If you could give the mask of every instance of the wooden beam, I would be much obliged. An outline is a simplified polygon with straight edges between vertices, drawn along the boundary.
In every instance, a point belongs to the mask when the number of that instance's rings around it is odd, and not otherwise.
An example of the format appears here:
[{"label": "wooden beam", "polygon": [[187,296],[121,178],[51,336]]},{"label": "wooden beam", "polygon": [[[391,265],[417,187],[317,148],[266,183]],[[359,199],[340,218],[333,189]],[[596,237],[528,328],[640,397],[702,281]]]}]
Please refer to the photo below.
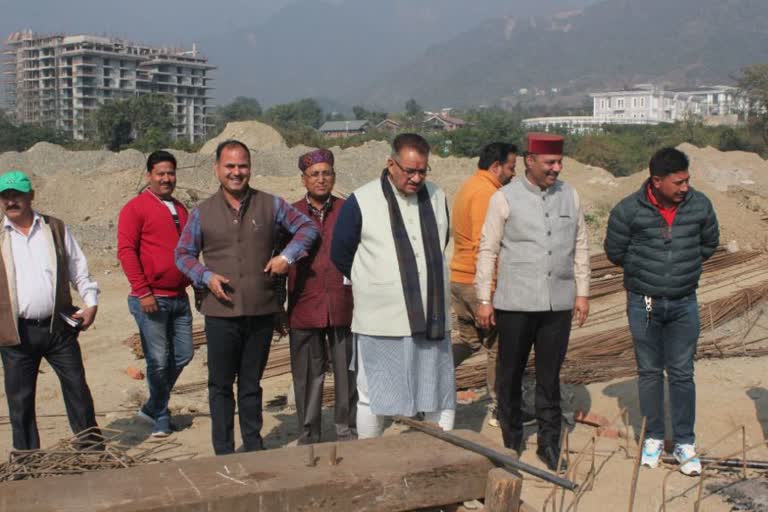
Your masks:
[{"label": "wooden beam", "polygon": [[[0,509],[18,512],[78,512],[82,511],[151,512],[252,512],[330,510],[381,511],[403,511],[462,502],[483,497],[488,473],[494,466],[487,458],[420,433],[414,433],[336,444],[336,465],[328,464],[333,444],[314,445],[314,453],[322,463],[307,467],[307,446],[283,448],[259,452],[212,457],[46,479],[0,483]],[[500,451],[505,451],[481,435],[470,431],[454,431],[460,436]]]},{"label": "wooden beam", "polygon": [[523,480],[521,476],[512,473],[502,468],[494,468],[488,473],[487,484],[485,493],[484,512],[520,512],[520,500]]}]

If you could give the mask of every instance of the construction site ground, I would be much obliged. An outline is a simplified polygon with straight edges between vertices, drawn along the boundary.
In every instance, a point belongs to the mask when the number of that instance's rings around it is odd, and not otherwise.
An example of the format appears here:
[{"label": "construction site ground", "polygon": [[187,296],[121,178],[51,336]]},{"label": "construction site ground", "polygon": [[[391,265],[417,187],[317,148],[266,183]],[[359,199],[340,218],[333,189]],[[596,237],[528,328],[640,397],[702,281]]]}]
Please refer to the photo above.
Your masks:
[{"label": "construction site ground", "polygon": [[[697,406],[696,438],[700,449],[715,457],[733,454],[742,448],[741,431],[718,443],[721,436],[744,425],[748,447],[768,440],[768,356],[759,355],[768,347],[768,316],[760,287],[768,284],[764,203],[768,200],[768,164],[755,155],[691,148],[693,183],[711,197],[720,217],[724,242],[739,252],[718,254],[724,263],[705,275],[699,291],[700,304],[721,304],[709,314],[713,321],[703,323],[700,346],[706,346],[706,356],[696,362]],[[96,325],[79,338],[100,425],[125,432],[121,441],[138,449],[153,445],[149,426],[134,416],[146,394],[146,382],[128,377],[126,367],[145,367],[122,342],[137,331],[127,307],[128,284],[115,260],[115,226],[118,208],[134,194],[141,181],[144,155],[133,151],[111,156],[105,152],[70,153],[54,146],[40,145],[23,154],[0,154],[0,172],[16,166],[34,175],[38,209],[64,218],[81,241],[102,291]],[[625,304],[617,268],[594,275],[593,284],[608,291],[592,301],[589,323],[573,331],[571,353],[580,357],[565,365],[574,377],[564,388],[566,412],[583,411],[612,421],[597,439],[595,484],[580,500],[580,510],[626,510],[641,423],[635,372],[612,369],[613,360],[632,360],[624,345],[601,362],[599,352],[607,334],[626,329]],[[206,379],[206,347],[201,345],[178,383],[188,391],[172,396],[171,407],[178,430],[172,437],[173,446],[164,456],[182,458],[212,455],[206,388],[198,385]],[[644,175],[616,179],[606,172],[568,159],[562,179],[574,184],[584,199],[594,252],[599,251],[608,211],[616,201],[639,186]],[[666,483],[667,511],[692,510],[697,498],[698,479],[683,476],[672,465],[640,470],[634,511],[661,511],[663,481],[669,470],[673,472]],[[714,473],[705,483],[701,511],[768,510],[764,475],[749,471],[751,482],[739,484],[738,473]],[[303,193],[294,163],[303,148],[287,148],[271,138],[263,149],[254,141],[254,186],[296,200]],[[289,373],[264,380],[264,436],[267,449],[294,444],[298,434]],[[37,392],[38,423],[44,448],[71,435],[57,378],[49,365],[42,363]],[[380,173],[387,153],[387,146],[375,143],[337,153],[338,189],[346,193]],[[191,204],[215,190],[210,155],[180,153],[179,196]],[[488,425],[488,399],[478,383],[479,400],[458,406],[455,427],[473,430],[502,445],[500,431]],[[474,160],[433,158],[434,180],[452,196],[463,180],[474,171]],[[522,499],[535,510],[541,510],[553,488],[526,476]],[[594,426],[573,423],[568,438],[572,461],[597,432]],[[12,447],[4,395],[0,402],[0,460],[7,459]],[[526,427],[527,446],[521,460],[537,466],[535,427]],[[484,381],[478,370],[485,360],[482,354],[466,362],[464,382]],[[325,408],[323,417],[326,440],[333,441],[333,409]],[[590,465],[588,456],[573,477],[580,483],[586,478]],[[748,459],[768,460],[768,448],[750,450]],[[384,435],[399,435],[405,427],[391,424]],[[729,306],[714,302],[739,296],[743,297]],[[286,339],[273,346],[274,351],[285,353]],[[629,439],[625,437],[623,410],[628,421]]]}]

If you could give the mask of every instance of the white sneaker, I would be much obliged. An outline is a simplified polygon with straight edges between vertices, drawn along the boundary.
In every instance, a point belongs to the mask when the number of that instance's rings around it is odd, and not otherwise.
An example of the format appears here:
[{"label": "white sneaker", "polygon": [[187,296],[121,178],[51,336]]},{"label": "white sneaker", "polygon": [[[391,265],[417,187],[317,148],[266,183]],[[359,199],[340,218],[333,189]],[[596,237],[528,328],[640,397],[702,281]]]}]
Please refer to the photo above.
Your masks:
[{"label": "white sneaker", "polygon": [[695,445],[691,444],[676,444],[674,450],[673,455],[680,465],[680,472],[688,476],[698,476],[701,474],[702,468],[700,460],[696,453]]},{"label": "white sneaker", "polygon": [[650,468],[655,468],[658,466],[662,452],[664,444],[662,440],[647,438],[644,442],[642,451],[641,464]]}]

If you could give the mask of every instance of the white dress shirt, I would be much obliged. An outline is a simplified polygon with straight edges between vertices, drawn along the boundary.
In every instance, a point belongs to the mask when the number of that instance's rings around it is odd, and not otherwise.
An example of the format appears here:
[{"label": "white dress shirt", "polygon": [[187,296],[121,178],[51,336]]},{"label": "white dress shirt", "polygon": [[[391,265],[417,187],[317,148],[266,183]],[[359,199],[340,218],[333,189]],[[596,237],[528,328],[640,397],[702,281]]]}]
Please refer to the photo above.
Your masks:
[{"label": "white dress shirt", "polygon": [[[20,317],[28,319],[44,319],[52,316],[54,310],[55,298],[56,262],[52,260],[53,251],[49,244],[48,239],[42,231],[43,219],[38,213],[34,212],[33,225],[26,236],[5,216],[3,227],[10,237],[14,265],[18,311]],[[68,267],[71,284],[75,286],[86,307],[96,306],[99,291],[97,283],[91,278],[85,256],[69,230],[65,226],[65,249],[68,261]]]}]

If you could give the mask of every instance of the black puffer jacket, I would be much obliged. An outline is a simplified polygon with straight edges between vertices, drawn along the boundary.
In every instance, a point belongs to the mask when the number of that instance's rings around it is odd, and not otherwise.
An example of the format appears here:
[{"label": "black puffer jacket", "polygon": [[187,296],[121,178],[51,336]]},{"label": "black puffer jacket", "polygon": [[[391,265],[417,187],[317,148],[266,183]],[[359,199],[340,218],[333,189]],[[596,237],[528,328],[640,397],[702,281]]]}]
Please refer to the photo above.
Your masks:
[{"label": "black puffer jacket", "polygon": [[713,206],[705,195],[691,188],[685,199],[678,207],[672,226],[668,225],[658,210],[647,198],[648,179],[639,190],[625,198],[613,208],[610,214],[604,247],[608,260],[624,268],[624,285],[627,290],[640,294],[655,297],[679,298],[690,294],[697,288],[702,269],[702,263],[713,254],[719,243],[719,226]]}]

